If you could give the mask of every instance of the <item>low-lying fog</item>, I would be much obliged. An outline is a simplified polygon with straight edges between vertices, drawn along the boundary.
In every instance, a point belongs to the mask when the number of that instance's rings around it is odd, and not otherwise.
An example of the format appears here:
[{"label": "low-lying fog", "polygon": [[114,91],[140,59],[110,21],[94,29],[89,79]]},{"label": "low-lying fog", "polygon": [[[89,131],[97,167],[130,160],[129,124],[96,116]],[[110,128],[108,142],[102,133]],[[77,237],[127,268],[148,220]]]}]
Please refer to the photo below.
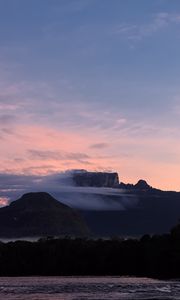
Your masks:
[{"label": "low-lying fog", "polygon": [[115,188],[93,187],[79,187],[75,186],[72,176],[72,172],[68,171],[69,172],[65,172],[46,176],[28,176],[20,175],[0,174],[0,202],[1,206],[8,205],[12,201],[17,199],[25,193],[32,192],[47,192],[49,193],[58,200],[70,206],[78,209],[89,210],[124,210],[129,208],[137,204],[138,200],[136,196],[132,194],[128,194],[127,191],[121,189]]}]

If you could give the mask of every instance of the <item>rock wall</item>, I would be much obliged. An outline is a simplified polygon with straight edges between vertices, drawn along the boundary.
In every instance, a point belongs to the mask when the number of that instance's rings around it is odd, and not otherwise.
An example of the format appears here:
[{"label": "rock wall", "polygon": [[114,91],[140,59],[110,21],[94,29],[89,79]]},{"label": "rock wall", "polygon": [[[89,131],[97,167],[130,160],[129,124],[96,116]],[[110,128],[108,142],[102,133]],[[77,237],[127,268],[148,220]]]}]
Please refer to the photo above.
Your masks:
[{"label": "rock wall", "polygon": [[90,172],[82,170],[83,171],[75,172],[73,175],[73,180],[76,186],[80,186],[97,187],[109,187],[111,188],[118,187],[119,183],[119,180],[118,173],[114,172],[115,173],[103,172]]}]

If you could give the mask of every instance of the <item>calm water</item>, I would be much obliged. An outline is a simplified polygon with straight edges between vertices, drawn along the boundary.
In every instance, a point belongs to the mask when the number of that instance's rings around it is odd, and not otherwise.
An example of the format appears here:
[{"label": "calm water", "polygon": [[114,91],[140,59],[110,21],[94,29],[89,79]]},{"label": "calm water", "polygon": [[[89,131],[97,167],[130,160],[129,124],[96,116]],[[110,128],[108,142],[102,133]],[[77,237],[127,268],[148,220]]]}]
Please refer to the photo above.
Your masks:
[{"label": "calm water", "polygon": [[5,300],[17,299],[18,300],[99,300],[106,299],[110,300],[127,299],[164,299],[162,300],[171,299],[180,299],[180,281],[161,281],[143,278],[107,277],[102,277],[98,278],[94,277],[50,277],[31,277],[25,278],[18,277],[14,278],[0,278],[0,299]]}]

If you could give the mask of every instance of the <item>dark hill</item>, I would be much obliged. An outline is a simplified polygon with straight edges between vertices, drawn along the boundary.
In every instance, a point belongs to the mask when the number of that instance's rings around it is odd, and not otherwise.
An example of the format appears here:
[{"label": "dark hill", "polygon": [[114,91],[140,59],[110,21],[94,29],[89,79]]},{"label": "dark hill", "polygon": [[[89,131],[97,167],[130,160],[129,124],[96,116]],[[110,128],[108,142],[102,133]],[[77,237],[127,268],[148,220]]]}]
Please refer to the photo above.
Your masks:
[{"label": "dark hill", "polygon": [[180,192],[174,192],[162,191],[153,188],[141,181],[139,184],[133,185],[129,185],[129,189],[127,188],[127,184],[125,189],[126,193],[126,197],[131,196],[135,196],[138,200],[137,204],[125,210],[87,211],[83,211],[84,216],[89,227],[93,233],[99,236],[112,236],[116,235],[125,236],[140,236],[146,234],[161,234],[168,233],[170,228],[172,228],[180,219]]},{"label": "dark hill", "polygon": [[67,235],[80,236],[84,236],[88,234],[88,230],[86,225],[83,221],[78,213],[74,210],[66,205],[62,204],[47,193],[40,192],[38,193],[29,193],[24,195],[19,199],[13,202],[8,206],[0,208],[0,237],[8,238],[29,237],[37,237],[53,235],[54,236]]}]

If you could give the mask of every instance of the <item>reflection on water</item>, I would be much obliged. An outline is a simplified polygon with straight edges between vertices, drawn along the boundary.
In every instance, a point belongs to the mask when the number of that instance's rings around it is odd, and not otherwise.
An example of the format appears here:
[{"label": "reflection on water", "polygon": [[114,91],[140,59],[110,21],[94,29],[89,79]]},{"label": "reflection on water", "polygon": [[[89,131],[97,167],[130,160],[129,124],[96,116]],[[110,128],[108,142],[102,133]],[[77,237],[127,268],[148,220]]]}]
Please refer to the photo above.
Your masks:
[{"label": "reflection on water", "polygon": [[25,278],[21,277],[12,278],[0,278],[0,299],[17,300],[91,300],[102,300],[110,299],[115,300],[124,299],[164,299],[162,300],[171,299],[180,299],[180,281],[161,281],[144,278],[112,277],[29,277]]}]

